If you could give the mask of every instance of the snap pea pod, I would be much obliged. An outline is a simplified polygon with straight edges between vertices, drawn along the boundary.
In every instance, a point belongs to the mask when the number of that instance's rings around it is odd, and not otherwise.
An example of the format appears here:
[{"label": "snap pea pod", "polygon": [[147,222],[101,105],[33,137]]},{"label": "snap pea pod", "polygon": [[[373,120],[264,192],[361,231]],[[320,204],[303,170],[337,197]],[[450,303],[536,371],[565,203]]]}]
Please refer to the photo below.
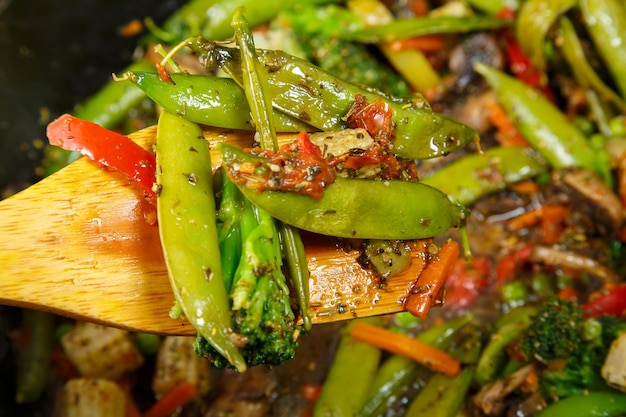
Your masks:
[{"label": "snap pea pod", "polygon": [[442,374],[435,374],[430,378],[409,407],[405,416],[410,417],[426,416],[433,417],[452,417],[456,416],[465,398],[465,396],[472,382],[475,369],[472,367],[466,367],[458,374],[452,377]]},{"label": "snap pea pod", "polygon": [[422,178],[420,182],[434,187],[451,196],[464,205],[470,205],[488,194],[504,189],[508,185],[526,179],[535,177],[548,171],[547,161],[537,152],[530,148],[522,146],[492,147],[481,154],[477,153],[467,155],[438,170],[434,174]]},{"label": "snap pea pod", "polygon": [[535,308],[524,306],[512,310],[503,315],[496,330],[491,336],[485,347],[481,353],[476,366],[475,379],[478,383],[483,384],[489,383],[496,378],[498,373],[503,367],[506,356],[505,347],[518,336],[530,325],[532,318],[537,312]]},{"label": "snap pea pod", "polygon": [[597,417],[611,417],[626,414],[626,395],[616,392],[590,392],[585,394],[575,395],[558,401],[549,405],[534,416],[539,417],[551,417],[574,416]]},{"label": "snap pea pod", "polygon": [[[479,138],[474,129],[448,116],[431,111],[428,103],[420,96],[401,99],[388,96],[353,85],[336,77],[304,60],[289,55],[281,51],[257,50],[258,57],[268,68],[269,91],[275,108],[320,130],[340,130],[346,127],[344,119],[353,105],[357,95],[361,95],[371,102],[377,99],[384,99],[392,110],[396,129],[394,143],[394,153],[399,156],[414,159],[425,159],[445,155]],[[242,83],[239,60],[240,54],[236,49],[225,47],[202,39],[196,38],[189,40],[188,45],[204,60],[207,67],[220,67],[226,69],[238,83]]]},{"label": "snap pea pod", "polygon": [[541,94],[526,84],[496,69],[481,63],[476,63],[475,68],[487,81],[496,94],[500,102],[516,127],[531,145],[547,159],[550,164],[556,168],[571,166],[585,167],[595,171],[600,171],[596,165],[596,160],[586,137],[561,111]]},{"label": "snap pea pod", "polygon": [[[357,415],[359,417],[375,416],[380,415],[390,398],[399,394],[408,381],[412,380],[419,370],[424,368],[408,357],[401,355],[393,355],[380,366],[370,387],[367,399]],[[447,349],[450,345],[459,331],[473,320],[473,314],[466,314],[425,330],[415,337],[419,340],[441,349]]]},{"label": "snap pea pod", "polygon": [[626,47],[626,7],[622,0],[580,0],[579,5],[583,18],[585,24],[597,49],[613,77],[613,79],[621,94],[622,98],[626,99]]},{"label": "snap pea pod", "polygon": [[583,87],[587,88],[591,87],[597,91],[600,95],[611,101],[622,110],[626,109],[626,101],[610,88],[604,82],[597,74],[586,58],[583,47],[576,33],[576,31],[571,21],[565,17],[559,18],[559,27],[562,37],[561,47],[564,55],[578,83]]},{"label": "snap pea pod", "polygon": [[562,14],[572,8],[577,4],[577,0],[527,0],[521,4],[515,23],[515,35],[521,47],[538,69],[545,70],[546,64],[544,49],[544,44],[546,36],[549,30]]},{"label": "snap pea pod", "polygon": [[240,351],[234,342],[229,298],[223,280],[216,221],[216,215],[209,150],[199,126],[185,119],[165,111],[160,116],[157,129],[156,154],[158,170],[156,174],[158,189],[157,208],[160,238],[168,272],[175,297],[187,318],[200,334],[239,371],[246,370],[246,364]]},{"label": "snap pea pod", "polygon": [[[397,180],[383,181],[343,178],[337,178],[335,182],[325,189],[323,197],[319,200],[293,192],[267,191],[260,193],[240,185],[241,192],[256,205],[285,223],[315,233],[350,238],[385,239],[416,239],[436,236],[461,223],[465,215],[465,209],[442,192],[425,184]],[[217,147],[227,170],[238,164],[245,162],[256,164],[264,160],[225,143],[220,143]]]},{"label": "snap pea pod", "polygon": [[489,15],[475,15],[463,17],[441,16],[415,17],[416,18],[395,19],[388,23],[383,25],[370,26],[352,31],[342,31],[339,36],[347,40],[364,43],[373,43],[388,42],[420,36],[435,34],[464,33],[481,30],[490,30],[499,28],[510,25],[511,22],[504,19],[500,19]]},{"label": "snap pea pod", "polygon": [[234,32],[230,25],[233,14],[239,7],[244,7],[250,15],[249,20],[251,26],[255,27],[272,19],[285,9],[297,9],[299,5],[320,4],[338,2],[338,0],[304,0],[297,2],[286,0],[192,0],[181,8],[164,23],[163,29],[155,31],[161,40],[174,43],[179,42],[188,37],[200,35],[211,39],[224,40],[231,38]]},{"label": "snap pea pod", "polygon": [[332,364],[313,412],[313,417],[350,417],[355,416],[364,401],[380,360],[381,350],[366,343],[354,340],[350,335],[350,329],[356,322],[379,323],[378,319],[368,318],[352,320],[344,329]]},{"label": "snap pea pod", "polygon": [[[232,129],[253,130],[250,114],[250,109],[245,96],[244,90],[235,82],[228,78],[178,73],[170,73],[173,83],[161,80],[156,73],[148,72],[131,72],[128,79],[142,90],[153,100],[162,107],[172,113],[178,114],[193,122],[212,126]],[[316,129],[305,123],[277,111],[273,113],[276,130],[283,132],[297,132],[303,130],[311,131]]]},{"label": "snap pea pod", "polygon": [[[278,142],[272,116],[273,112],[265,70],[257,58],[253,37],[246,19],[243,15],[241,9],[237,9],[232,21],[236,41],[240,49],[242,58],[242,72],[244,76],[244,89],[251,111],[252,120],[260,138],[261,148],[276,152],[278,148]],[[285,254],[291,281],[295,289],[305,329],[310,331],[311,325],[311,317],[309,308],[308,287],[309,274],[304,246],[297,229],[288,224],[277,224],[277,232]]]}]

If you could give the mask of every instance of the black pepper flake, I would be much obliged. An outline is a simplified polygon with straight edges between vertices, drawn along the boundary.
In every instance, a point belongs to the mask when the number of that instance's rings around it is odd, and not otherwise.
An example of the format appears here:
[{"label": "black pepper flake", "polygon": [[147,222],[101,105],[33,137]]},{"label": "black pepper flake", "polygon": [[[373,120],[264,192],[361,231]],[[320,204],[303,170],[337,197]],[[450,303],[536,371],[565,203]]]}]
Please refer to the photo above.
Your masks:
[{"label": "black pepper flake", "polygon": [[187,180],[191,185],[197,185],[198,181],[196,175],[193,173],[183,173]]}]

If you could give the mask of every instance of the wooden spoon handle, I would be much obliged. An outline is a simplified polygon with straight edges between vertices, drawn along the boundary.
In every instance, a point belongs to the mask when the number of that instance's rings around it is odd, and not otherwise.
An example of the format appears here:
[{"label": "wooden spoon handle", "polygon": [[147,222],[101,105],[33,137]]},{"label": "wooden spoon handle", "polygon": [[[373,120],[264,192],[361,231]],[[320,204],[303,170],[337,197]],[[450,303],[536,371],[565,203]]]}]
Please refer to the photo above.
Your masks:
[{"label": "wooden spoon handle", "polygon": [[[50,311],[58,314],[136,331],[164,334],[196,334],[187,320],[169,318],[169,312],[174,302],[160,246],[155,210],[126,179],[82,158],[42,181],[0,203],[0,272],[2,276],[0,303]],[[357,264],[358,250],[341,247],[335,238],[303,234],[310,271],[310,295],[314,323],[318,323],[397,312],[403,309],[401,302],[424,266],[427,241],[418,242],[413,249],[414,260],[410,268],[387,282],[386,288],[380,288],[377,277]],[[252,141],[251,133],[208,129],[204,134],[211,143],[224,140],[244,147]],[[156,130],[152,127],[136,133],[131,138],[148,149],[154,142]],[[213,153],[214,163],[219,163],[219,155]]]}]

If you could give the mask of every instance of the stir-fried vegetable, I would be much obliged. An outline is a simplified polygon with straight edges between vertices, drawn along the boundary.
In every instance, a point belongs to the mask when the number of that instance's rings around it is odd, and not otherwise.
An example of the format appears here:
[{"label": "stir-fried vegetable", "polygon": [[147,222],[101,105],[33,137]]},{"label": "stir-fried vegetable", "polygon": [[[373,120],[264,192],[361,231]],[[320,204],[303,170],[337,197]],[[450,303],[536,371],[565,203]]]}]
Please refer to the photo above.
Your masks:
[{"label": "stir-fried vegetable", "polygon": [[[218,364],[242,370],[261,363],[278,364],[294,357],[296,345],[308,341],[297,320],[309,331],[308,279],[299,232],[330,235],[340,247],[362,248],[361,263],[381,276],[372,286],[383,289],[408,262],[398,239],[429,239],[421,258],[425,266],[402,302],[412,317],[400,315],[350,323],[344,329],[329,372],[324,371],[306,396],[306,409],[313,415],[539,415],[617,415],[624,413],[623,344],[626,328],[624,222],[626,147],[624,143],[624,8],[620,1],[554,0],[440,2],[436,1],[386,2],[370,1],[285,3],[194,0],[154,35],[173,48],[155,68],[132,69],[125,78],[162,108],[156,152],[158,164],[156,194],[163,246],[180,308],[200,332],[195,348]],[[223,163],[214,182],[201,130],[195,123],[257,132],[257,141],[245,149],[219,143]],[[137,156],[124,138],[115,141],[128,152],[118,164],[106,151],[101,161],[134,179],[150,197],[154,178],[144,170],[124,169],[149,157]],[[83,123],[66,117],[49,128],[59,140],[101,150],[104,132],[90,128],[80,135],[66,129]],[[269,48],[255,48],[254,35],[274,29],[300,43],[309,60]],[[181,382],[153,410],[163,416],[199,392]],[[425,88],[408,75],[402,60],[407,51],[412,54],[416,79],[423,75]],[[275,132],[298,132],[296,140],[279,148]],[[277,400],[271,414],[303,415]],[[177,62],[193,58],[193,71],[179,71]],[[212,234],[196,242],[198,223]],[[355,73],[373,69],[382,73],[356,78]],[[168,157],[182,163],[171,175]],[[468,237],[454,228],[467,223]],[[223,42],[233,34],[236,43]]]}]

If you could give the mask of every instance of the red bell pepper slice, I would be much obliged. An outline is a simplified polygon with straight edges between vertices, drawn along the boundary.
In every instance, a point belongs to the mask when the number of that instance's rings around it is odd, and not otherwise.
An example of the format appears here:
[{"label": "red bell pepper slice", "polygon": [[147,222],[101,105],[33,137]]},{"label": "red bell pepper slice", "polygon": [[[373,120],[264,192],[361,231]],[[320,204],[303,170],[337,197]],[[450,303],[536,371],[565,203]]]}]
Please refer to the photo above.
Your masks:
[{"label": "red bell pepper slice", "polygon": [[582,307],[585,317],[588,318],[604,315],[611,315],[621,317],[625,315],[626,311],[626,284],[622,284],[599,296],[584,304]]},{"label": "red bell pepper slice", "polygon": [[126,136],[104,128],[97,124],[89,121],[80,119],[68,114],[64,114],[49,124],[47,128],[47,134],[50,144],[72,151],[77,151],[91,160],[99,163],[106,167],[121,173],[137,185],[151,202],[156,202],[156,196],[153,186],[155,179],[156,160],[154,156]]}]

